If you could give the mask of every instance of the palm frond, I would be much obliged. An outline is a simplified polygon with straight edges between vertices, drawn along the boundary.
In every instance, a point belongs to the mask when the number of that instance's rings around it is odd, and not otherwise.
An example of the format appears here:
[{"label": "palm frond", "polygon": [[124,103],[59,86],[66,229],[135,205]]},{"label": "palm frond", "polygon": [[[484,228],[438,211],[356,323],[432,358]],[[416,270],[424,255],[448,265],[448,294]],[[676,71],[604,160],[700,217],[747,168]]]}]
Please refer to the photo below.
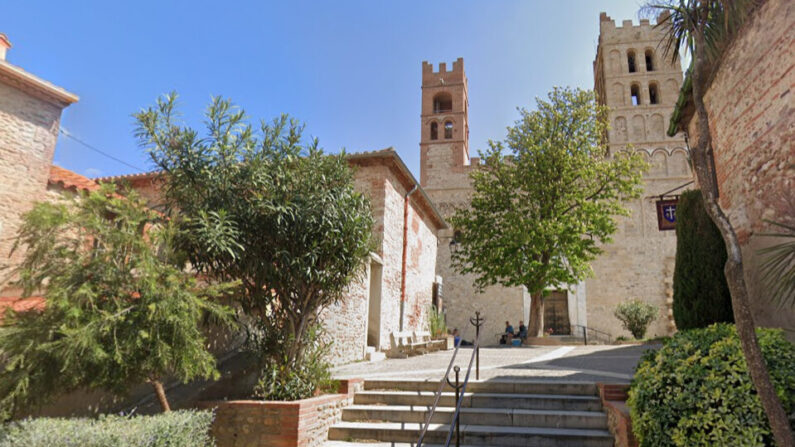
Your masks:
[{"label": "palm frond", "polygon": [[773,221],[766,220],[764,221],[781,228],[785,231],[778,233],[762,233],[761,236],[781,238],[787,239],[785,241],[760,250],[756,253],[765,258],[760,267],[762,274],[762,280],[769,289],[770,299],[781,307],[795,306],[795,226]]}]

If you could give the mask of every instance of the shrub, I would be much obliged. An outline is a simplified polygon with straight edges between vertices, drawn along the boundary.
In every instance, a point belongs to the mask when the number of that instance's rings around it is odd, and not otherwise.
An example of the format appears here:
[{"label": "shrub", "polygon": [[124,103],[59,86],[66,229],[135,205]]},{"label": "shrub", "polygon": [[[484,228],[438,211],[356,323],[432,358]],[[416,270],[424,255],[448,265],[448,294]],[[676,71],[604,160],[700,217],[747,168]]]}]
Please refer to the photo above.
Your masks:
[{"label": "shrub", "polygon": [[648,325],[658,316],[658,309],[651,305],[640,300],[636,299],[619,304],[614,313],[615,317],[621,321],[624,328],[630,332],[637,339],[642,339],[646,332]]},{"label": "shrub", "polygon": [[136,447],[213,447],[215,443],[210,433],[210,427],[214,416],[212,411],[191,411],[175,411],[152,416],[127,416],[105,415],[95,419],[82,418],[76,419],[46,418],[27,419],[6,424],[0,433],[0,447],[115,447],[119,446]]},{"label": "shrub", "polygon": [[724,241],[719,231],[705,211],[700,191],[686,191],[680,198],[677,208],[677,222],[676,226],[677,246],[673,285],[673,313],[677,328],[681,330],[701,328],[717,322],[733,322],[731,299],[723,270],[727,257]]},{"label": "shrub", "polygon": [[[722,323],[705,328],[679,332],[666,342],[659,351],[648,351],[641,359],[631,386],[628,403],[630,408],[633,428],[641,446],[663,447],[668,446],[759,446],[774,445],[765,413],[750,379],[738,336],[733,325]],[[787,413],[795,412],[795,347],[784,338],[780,330],[758,329],[759,343],[777,393]]]},{"label": "shrub", "polygon": [[287,401],[304,399],[314,396],[317,392],[334,391],[336,382],[332,380],[327,357],[330,345],[323,340],[321,326],[315,325],[306,332],[307,341],[299,363],[292,365],[287,362],[282,348],[287,344],[278,342],[278,337],[284,336],[284,331],[279,331],[264,329],[265,334],[257,343],[259,352],[255,352],[261,362],[259,377],[253,393],[256,397],[267,400]]},{"label": "shrub", "polygon": [[435,306],[431,305],[428,310],[428,329],[430,333],[432,338],[436,339],[443,338],[447,332],[447,328],[444,314],[439,310]]}]

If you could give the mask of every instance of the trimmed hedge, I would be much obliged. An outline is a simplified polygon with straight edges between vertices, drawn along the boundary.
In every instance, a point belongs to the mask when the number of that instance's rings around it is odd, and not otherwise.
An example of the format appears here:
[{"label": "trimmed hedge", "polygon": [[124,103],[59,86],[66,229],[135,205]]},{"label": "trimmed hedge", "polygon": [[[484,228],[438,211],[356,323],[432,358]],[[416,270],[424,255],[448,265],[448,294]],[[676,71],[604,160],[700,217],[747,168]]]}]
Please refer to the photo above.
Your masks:
[{"label": "trimmed hedge", "polygon": [[[629,393],[628,405],[630,409],[633,430],[641,446],[654,447],[679,446],[685,447],[710,446],[768,446],[774,444],[766,416],[749,376],[746,363],[734,325],[722,323],[705,328],[679,332],[666,342],[659,351],[646,351],[638,366]],[[795,347],[785,339],[781,330],[757,329],[759,343],[777,393],[788,415],[795,411]]]},{"label": "trimmed hedge", "polygon": [[126,416],[104,415],[97,419],[81,418],[76,419],[46,418],[27,419],[5,424],[0,431],[0,447],[115,447],[119,446],[138,447],[212,447],[216,445],[209,431],[214,417],[213,411],[184,410],[149,416]]},{"label": "trimmed hedge", "polygon": [[693,190],[682,193],[677,206],[676,226],[677,246],[673,285],[673,313],[677,328],[681,330],[702,328],[718,322],[733,322],[731,299],[724,273],[724,268],[727,258],[724,240],[705,210],[700,190]]}]

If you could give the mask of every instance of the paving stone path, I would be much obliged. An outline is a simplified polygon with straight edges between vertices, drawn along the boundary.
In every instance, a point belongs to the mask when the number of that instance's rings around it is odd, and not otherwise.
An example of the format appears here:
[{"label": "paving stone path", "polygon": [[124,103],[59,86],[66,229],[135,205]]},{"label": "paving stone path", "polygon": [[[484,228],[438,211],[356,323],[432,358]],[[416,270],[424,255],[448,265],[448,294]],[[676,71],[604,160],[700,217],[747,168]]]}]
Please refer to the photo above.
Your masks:
[{"label": "paving stone path", "polygon": [[[488,347],[480,349],[480,379],[501,378],[530,378],[542,380],[587,381],[604,381],[614,383],[629,382],[640,357],[645,350],[654,348],[654,345],[625,345],[621,346],[555,346],[533,347]],[[361,362],[334,368],[332,372],[336,378],[392,378],[439,379],[443,375],[454,351],[441,351],[403,359],[389,359],[378,362]],[[463,374],[466,370],[472,352],[471,348],[462,347],[457,355],[455,364],[460,366]]]}]

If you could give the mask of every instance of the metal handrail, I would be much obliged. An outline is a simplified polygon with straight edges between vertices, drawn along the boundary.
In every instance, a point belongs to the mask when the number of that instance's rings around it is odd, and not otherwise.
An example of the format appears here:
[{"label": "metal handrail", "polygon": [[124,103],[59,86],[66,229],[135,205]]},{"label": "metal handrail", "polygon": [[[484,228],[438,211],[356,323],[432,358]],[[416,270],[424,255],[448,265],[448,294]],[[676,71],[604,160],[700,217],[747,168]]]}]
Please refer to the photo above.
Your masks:
[{"label": "metal handrail", "polygon": [[576,328],[581,328],[584,341],[587,346],[588,342],[588,338],[587,331],[591,331],[596,334],[600,334],[606,336],[608,342],[611,342],[613,338],[612,334],[602,331],[589,327],[581,325],[576,324],[572,324],[571,327]]},{"label": "metal handrail", "polygon": [[435,395],[434,403],[430,409],[427,417],[422,429],[417,443],[417,447],[421,447],[425,435],[431,420],[436,409],[442,393],[446,379],[447,379],[452,368],[463,339],[463,335],[459,340],[459,342],[456,346],[445,373],[441,380],[440,379],[439,387]]},{"label": "metal handrail", "polygon": [[[473,345],[473,350],[463,384],[461,386],[461,391],[458,399],[453,417],[450,424],[450,428],[448,434],[445,444],[445,447],[449,447],[451,442],[454,429],[458,426],[458,419],[460,414],[460,410],[465,396],[466,389],[469,379],[475,357],[478,350],[480,338],[478,333]],[[456,440],[456,447],[458,447],[460,442],[459,437],[457,433]]]}]

